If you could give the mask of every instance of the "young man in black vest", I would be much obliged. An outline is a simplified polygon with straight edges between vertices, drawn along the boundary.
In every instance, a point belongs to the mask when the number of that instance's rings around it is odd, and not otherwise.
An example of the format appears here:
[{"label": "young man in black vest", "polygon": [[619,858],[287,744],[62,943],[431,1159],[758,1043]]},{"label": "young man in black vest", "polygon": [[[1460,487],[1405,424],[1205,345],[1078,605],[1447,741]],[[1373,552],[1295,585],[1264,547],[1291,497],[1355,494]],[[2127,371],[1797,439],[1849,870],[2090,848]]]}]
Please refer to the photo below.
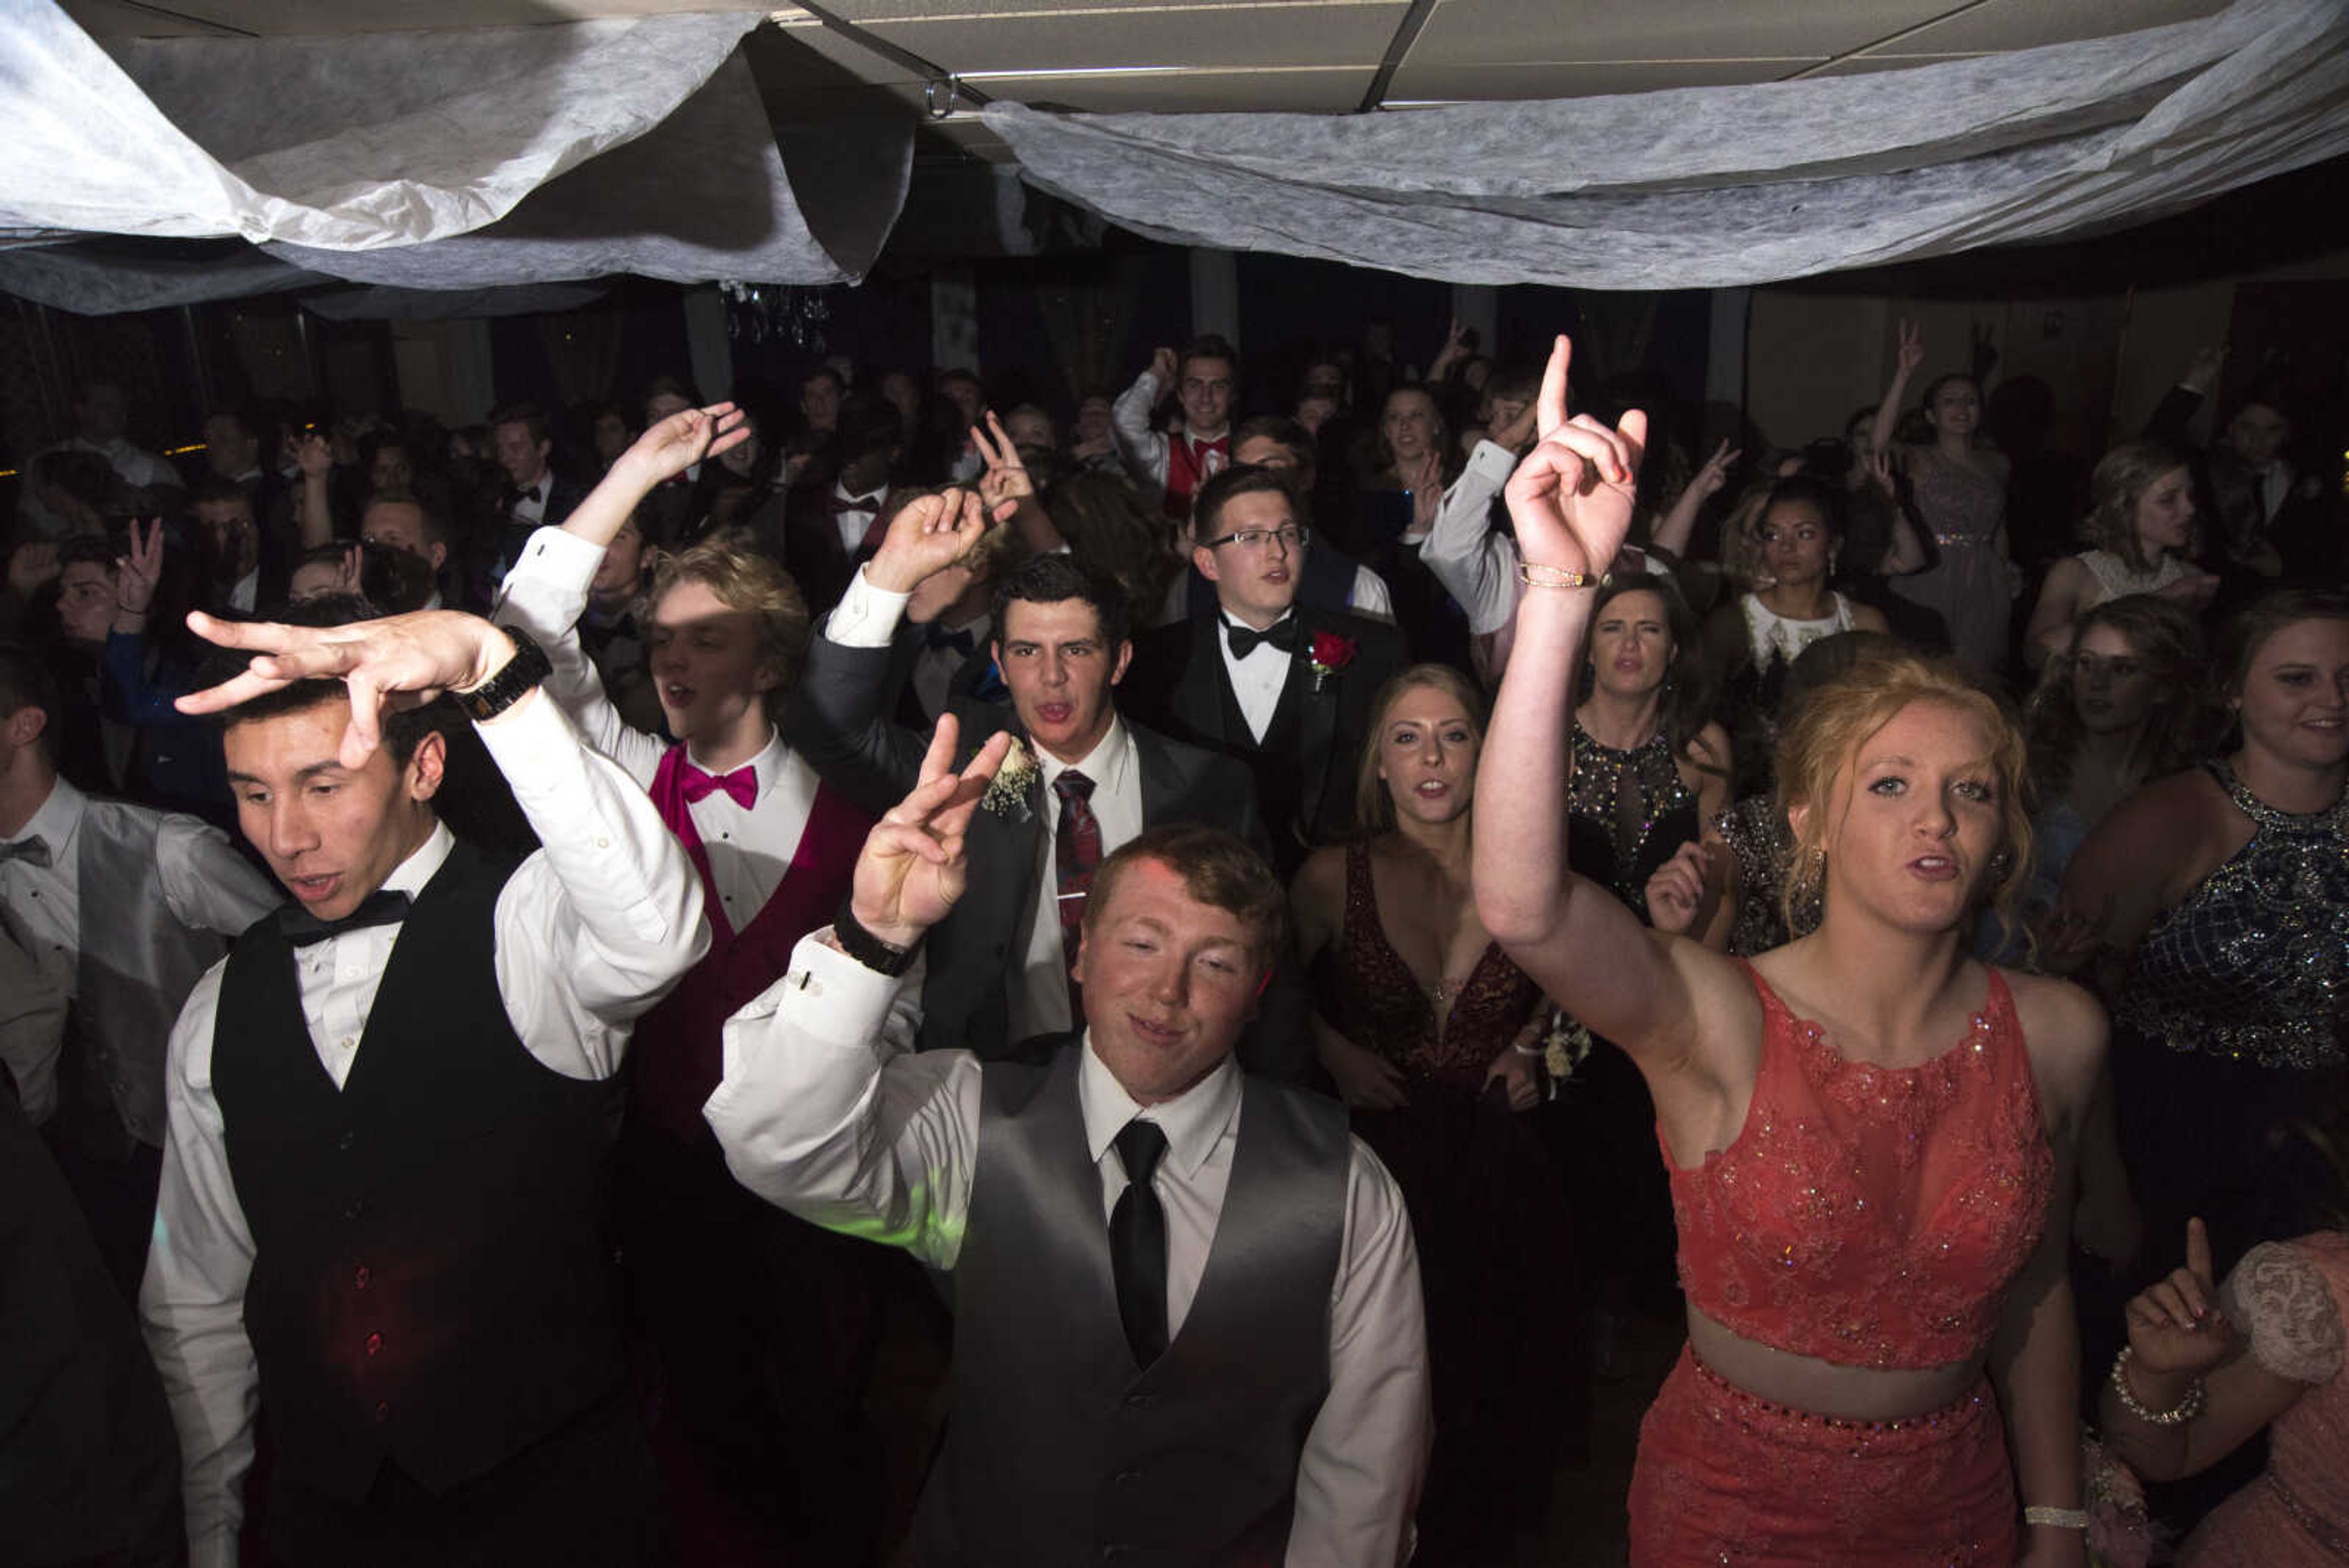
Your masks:
[{"label": "young man in black vest", "polygon": [[893,1241],[953,1278],[956,1336],[948,1443],[926,1491],[918,1528],[925,1563],[1050,1563],[1392,1565],[1403,1561],[1430,1434],[1423,1314],[1414,1247],[1399,1189],[1330,1101],[1240,1073],[1231,1055],[1278,948],[1284,895],[1260,856],[1221,830],[1185,824],[1147,831],[1103,863],[1087,904],[1076,967],[1086,1023],[1041,1065],[983,1061],[968,1051],[892,1052],[886,1034],[896,980],[971,884],[968,836],[1009,742],[997,734],[957,774],[957,726],[942,719],[915,789],[867,838],[841,922],[802,941],[785,979],[729,1023],[726,1078],[705,1111],[744,1185],[814,1222]]},{"label": "young man in black vest", "polygon": [[[188,711],[218,712],[242,826],[296,902],[254,926],[198,984],[172,1033],[166,1094],[171,1131],[141,1312],[180,1431],[192,1564],[233,1565],[257,1403],[274,1437],[268,1535],[286,1565],[638,1563],[647,1555],[650,1475],[626,1389],[603,1220],[620,1064],[634,1021],[699,958],[708,941],[695,868],[636,782],[581,742],[558,707],[536,691],[547,663],[529,639],[461,613],[426,612],[316,629],[191,618],[201,636],[258,654],[243,675],[181,701]],[[516,866],[458,843],[434,815],[447,746],[420,709],[388,707],[446,691],[471,718],[544,846]]]},{"label": "young man in black vest", "polygon": [[1310,545],[1283,474],[1265,468],[1233,468],[1206,482],[1196,502],[1193,563],[1216,587],[1216,612],[1154,630],[1137,641],[1128,686],[1143,718],[1174,738],[1242,760],[1252,772],[1278,872],[1291,876],[1311,849],[1350,829],[1356,766],[1378,691],[1410,662],[1404,639],[1393,627],[1350,613],[1298,602]]}]

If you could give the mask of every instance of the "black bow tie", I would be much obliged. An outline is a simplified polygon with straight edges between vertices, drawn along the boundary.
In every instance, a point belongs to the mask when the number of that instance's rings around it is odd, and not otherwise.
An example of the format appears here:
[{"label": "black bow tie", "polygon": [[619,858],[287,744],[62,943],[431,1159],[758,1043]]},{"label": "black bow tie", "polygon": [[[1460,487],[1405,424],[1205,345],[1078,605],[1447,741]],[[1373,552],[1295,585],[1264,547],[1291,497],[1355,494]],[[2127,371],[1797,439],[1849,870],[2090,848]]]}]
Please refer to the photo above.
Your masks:
[{"label": "black bow tie", "polygon": [[52,852],[45,838],[36,835],[19,840],[0,842],[0,863],[20,859],[29,865],[39,867],[47,867],[52,864]]},{"label": "black bow tie", "polygon": [[925,636],[926,646],[932,649],[953,648],[967,657],[975,652],[976,641],[973,633],[967,628],[949,630],[938,628],[934,624]]},{"label": "black bow tie", "polygon": [[1293,653],[1298,644],[1298,624],[1295,617],[1290,614],[1266,629],[1258,630],[1227,621],[1225,628],[1232,657],[1243,660],[1260,644],[1268,644],[1283,653]]},{"label": "black bow tie", "polygon": [[408,893],[380,888],[367,897],[351,913],[334,920],[322,919],[296,903],[282,906],[276,915],[280,933],[290,945],[300,948],[357,929],[399,923],[405,919],[412,900]]}]

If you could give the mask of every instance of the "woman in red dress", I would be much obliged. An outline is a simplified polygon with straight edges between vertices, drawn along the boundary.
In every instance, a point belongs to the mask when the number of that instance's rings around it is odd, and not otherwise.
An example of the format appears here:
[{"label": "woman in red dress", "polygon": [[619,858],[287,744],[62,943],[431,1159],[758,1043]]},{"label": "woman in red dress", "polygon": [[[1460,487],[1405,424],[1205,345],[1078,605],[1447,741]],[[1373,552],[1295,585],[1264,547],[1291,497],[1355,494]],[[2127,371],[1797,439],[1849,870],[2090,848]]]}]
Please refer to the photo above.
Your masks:
[{"label": "woman in red dress", "polygon": [[1778,784],[1797,845],[1792,896],[1822,898],[1817,929],[1746,963],[1646,928],[1567,864],[1568,687],[1598,583],[1628,531],[1646,420],[1634,411],[1616,430],[1565,413],[1568,345],[1560,338],[1544,383],[1539,443],[1507,486],[1528,588],[1477,784],[1475,887],[1485,926],[1545,992],[1630,1053],[1650,1085],[1678,1218],[1690,1345],[1645,1421],[1630,1498],[1633,1564],[2085,1563],[2076,1442],[2077,1350],[2066,1270],[2074,1146],[2102,1059],[2106,1023],[2093,1001],[2068,984],[1986,968],[1969,955],[1971,917],[1985,899],[2009,900],[2030,858],[2022,742],[1995,703],[1946,667],[1902,657],[1869,662],[1813,696],[1781,745]]}]

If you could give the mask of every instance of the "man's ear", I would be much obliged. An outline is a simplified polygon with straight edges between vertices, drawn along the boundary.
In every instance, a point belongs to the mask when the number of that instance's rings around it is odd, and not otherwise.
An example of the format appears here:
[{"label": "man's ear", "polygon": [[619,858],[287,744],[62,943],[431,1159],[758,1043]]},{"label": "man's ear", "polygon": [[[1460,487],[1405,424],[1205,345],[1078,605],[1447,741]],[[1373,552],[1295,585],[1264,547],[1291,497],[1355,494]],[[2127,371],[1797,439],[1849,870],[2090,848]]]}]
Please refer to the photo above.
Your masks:
[{"label": "man's ear", "polygon": [[433,542],[429,544],[429,562],[432,571],[437,575],[444,567],[448,556],[448,547],[444,543]]},{"label": "man's ear", "polygon": [[1205,577],[1211,582],[1220,582],[1216,560],[1214,551],[1203,543],[1195,543],[1192,552],[1193,563]]},{"label": "man's ear", "polygon": [[12,745],[20,748],[33,746],[47,729],[47,712],[36,704],[28,702],[3,721]]},{"label": "man's ear", "polygon": [[446,740],[441,732],[436,730],[427,732],[419,741],[406,767],[406,784],[410,799],[428,803],[436,795],[445,780],[446,756]]},{"label": "man's ear", "polygon": [[1110,685],[1113,687],[1119,684],[1129,668],[1133,649],[1133,643],[1129,639],[1118,644],[1109,680]]}]

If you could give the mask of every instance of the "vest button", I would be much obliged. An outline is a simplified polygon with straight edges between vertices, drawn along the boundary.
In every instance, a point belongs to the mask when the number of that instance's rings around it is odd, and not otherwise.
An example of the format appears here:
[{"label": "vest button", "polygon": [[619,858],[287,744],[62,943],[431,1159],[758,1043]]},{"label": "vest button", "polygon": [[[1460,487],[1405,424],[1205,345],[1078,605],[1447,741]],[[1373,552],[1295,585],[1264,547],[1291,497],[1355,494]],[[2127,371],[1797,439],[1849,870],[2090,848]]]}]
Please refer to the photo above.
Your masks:
[{"label": "vest button", "polygon": [[388,1402],[378,1402],[374,1408],[373,1417],[376,1422],[380,1424],[388,1420],[390,1414],[390,1407]]},{"label": "vest button", "polygon": [[1135,1548],[1126,1543],[1112,1542],[1102,1548],[1101,1560],[1106,1563],[1128,1560],[1135,1554]]},{"label": "vest button", "polygon": [[356,1139],[354,1132],[346,1128],[336,1138],[336,1148],[340,1151],[347,1152],[354,1147]]},{"label": "vest button", "polygon": [[1127,1408],[1139,1410],[1152,1408],[1157,1402],[1157,1396],[1147,1393],[1133,1393],[1124,1397],[1123,1403]]},{"label": "vest button", "polygon": [[355,1270],[353,1279],[354,1287],[357,1290],[364,1291],[368,1287],[371,1280],[371,1271],[364,1264]]},{"label": "vest button", "polygon": [[1142,1471],[1135,1469],[1127,1469],[1118,1472],[1113,1479],[1113,1484],[1121,1488],[1127,1488],[1137,1485],[1143,1480]]},{"label": "vest button", "polygon": [[357,1220],[364,1211],[365,1206],[362,1200],[354,1198],[344,1204],[342,1210],[343,1217],[347,1220]]},{"label": "vest button", "polygon": [[383,1345],[383,1335],[378,1332],[369,1333],[365,1344],[365,1354],[371,1358],[379,1352]]}]

